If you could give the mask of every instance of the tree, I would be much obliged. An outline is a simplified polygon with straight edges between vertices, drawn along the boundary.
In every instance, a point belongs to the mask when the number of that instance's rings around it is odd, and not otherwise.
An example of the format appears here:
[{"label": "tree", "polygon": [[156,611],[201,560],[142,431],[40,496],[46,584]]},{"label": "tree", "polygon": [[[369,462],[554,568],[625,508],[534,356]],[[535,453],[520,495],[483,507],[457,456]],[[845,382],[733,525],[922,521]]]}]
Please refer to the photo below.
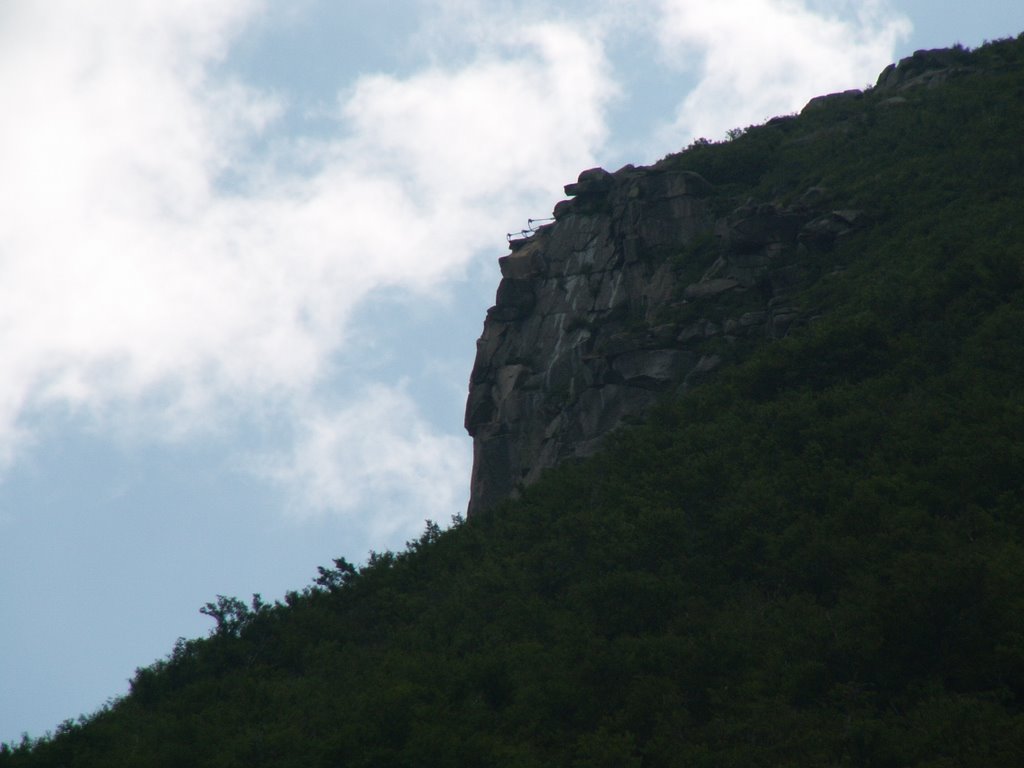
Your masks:
[{"label": "tree", "polygon": [[218,595],[216,603],[208,602],[199,610],[203,614],[209,616],[215,620],[217,625],[212,634],[219,637],[237,637],[244,626],[250,622],[254,616],[258,614],[266,608],[259,594],[253,594],[251,608],[238,598]]}]

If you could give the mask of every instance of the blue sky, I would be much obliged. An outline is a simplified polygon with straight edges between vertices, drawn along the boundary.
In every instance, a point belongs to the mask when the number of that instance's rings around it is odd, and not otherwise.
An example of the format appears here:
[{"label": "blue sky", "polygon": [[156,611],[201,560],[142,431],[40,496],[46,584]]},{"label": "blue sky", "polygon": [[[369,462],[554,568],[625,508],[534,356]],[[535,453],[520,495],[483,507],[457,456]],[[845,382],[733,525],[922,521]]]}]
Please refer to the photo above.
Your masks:
[{"label": "blue sky", "polygon": [[887,63],[922,47],[968,44],[1024,32],[1024,7],[1018,1],[864,0],[570,0],[419,0],[275,3],[252,0],[105,0],[101,3],[9,1],[0,10],[0,210],[0,617],[0,742],[42,733],[123,693],[134,670],[168,653],[177,637],[203,635],[210,623],[197,609],[218,594],[280,598],[338,555],[362,562],[370,549],[401,548],[430,519],[445,523],[467,503],[471,446],[461,427],[466,384],[485,310],[493,301],[505,233],[549,212],[581,168],[652,162],[693,140],[798,110],[813,95],[869,84]]}]

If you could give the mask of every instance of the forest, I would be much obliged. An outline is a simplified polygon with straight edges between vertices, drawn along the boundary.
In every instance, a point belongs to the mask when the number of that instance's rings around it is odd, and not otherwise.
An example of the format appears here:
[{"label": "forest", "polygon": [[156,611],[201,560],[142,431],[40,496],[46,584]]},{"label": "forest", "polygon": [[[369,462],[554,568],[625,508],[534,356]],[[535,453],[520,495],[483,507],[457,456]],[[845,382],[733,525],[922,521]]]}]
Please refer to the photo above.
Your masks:
[{"label": "forest", "polygon": [[187,766],[306,768],[413,766],[716,766],[1024,766],[1024,35],[957,52],[963,64],[942,84],[826,101],[816,108],[734,132],[723,142],[700,141],[660,162],[698,172],[716,185],[714,203],[724,211],[750,197],[787,203],[814,186],[870,220],[826,252],[807,251],[802,266],[813,278],[799,299],[815,317],[780,340],[762,340],[706,381],[661,403],[646,424],[617,432],[602,454],[552,470],[522,497],[470,518],[432,522],[401,552],[374,552],[358,566],[339,558],[279,602],[217,595],[201,609],[215,624],[207,637],[179,640],[164,658],[136,671],[128,695],[58,725],[52,733],[0,746],[0,767]]}]

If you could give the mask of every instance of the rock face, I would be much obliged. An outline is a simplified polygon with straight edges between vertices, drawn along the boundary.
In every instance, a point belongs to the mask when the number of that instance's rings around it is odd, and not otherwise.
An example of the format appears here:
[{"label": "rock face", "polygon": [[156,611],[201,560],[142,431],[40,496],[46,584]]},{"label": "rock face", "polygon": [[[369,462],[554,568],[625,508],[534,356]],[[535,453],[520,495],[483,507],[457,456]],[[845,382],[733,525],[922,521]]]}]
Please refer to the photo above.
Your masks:
[{"label": "rock face", "polygon": [[798,204],[785,207],[752,201],[723,216],[716,216],[709,201],[712,185],[696,173],[656,166],[645,168],[626,167],[612,174],[600,168],[585,171],[564,190],[569,197],[554,208],[555,221],[510,244],[510,253],[499,260],[502,276],[494,306],[488,312],[471,377],[465,424],[475,443],[469,515],[484,510],[535,482],[544,470],[568,459],[592,455],[607,435],[622,425],[640,421],[662,394],[684,388],[714,371],[739,339],[754,337],[779,338],[804,316],[790,299],[803,280],[796,255],[809,249],[829,249],[861,220],[860,212],[824,209],[828,191],[812,188]]},{"label": "rock face", "polygon": [[969,74],[975,70],[965,64],[969,59],[969,53],[961,48],[918,50],[912,56],[903,58],[897,64],[891,64],[880,73],[875,86],[877,90],[901,91],[920,86],[935,87],[952,78]]},{"label": "rock face", "polygon": [[[887,66],[878,76],[873,90],[880,92],[901,92],[920,87],[934,88],[952,79],[971,74],[977,70],[966,63],[970,58],[968,52],[961,48],[919,50],[895,63]],[[866,94],[858,88],[814,97],[804,107],[801,114],[819,109],[839,101],[855,101],[863,98]],[[900,95],[880,102],[880,106],[893,106],[906,103],[906,99]]]}]

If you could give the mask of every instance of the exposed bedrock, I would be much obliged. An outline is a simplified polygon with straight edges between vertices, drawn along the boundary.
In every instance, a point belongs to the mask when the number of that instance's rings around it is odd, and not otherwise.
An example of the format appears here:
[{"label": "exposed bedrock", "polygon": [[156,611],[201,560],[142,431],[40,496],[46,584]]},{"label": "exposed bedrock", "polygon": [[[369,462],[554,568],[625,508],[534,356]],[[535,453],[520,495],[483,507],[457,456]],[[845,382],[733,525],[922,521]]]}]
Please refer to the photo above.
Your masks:
[{"label": "exposed bedrock", "polygon": [[721,361],[720,352],[741,337],[782,337],[803,315],[790,299],[804,280],[794,255],[812,249],[829,249],[861,219],[857,211],[827,211],[827,190],[810,190],[801,203],[787,207],[750,202],[717,219],[710,203],[712,184],[691,171],[627,166],[613,174],[598,168],[585,171],[564,190],[571,198],[556,205],[553,220],[530,236],[510,242],[510,252],[499,260],[502,276],[494,306],[488,311],[471,376],[465,424],[475,443],[470,515],[515,495],[547,469],[565,460],[593,454],[607,435],[622,425],[641,421],[660,396],[686,387],[712,373]]}]

